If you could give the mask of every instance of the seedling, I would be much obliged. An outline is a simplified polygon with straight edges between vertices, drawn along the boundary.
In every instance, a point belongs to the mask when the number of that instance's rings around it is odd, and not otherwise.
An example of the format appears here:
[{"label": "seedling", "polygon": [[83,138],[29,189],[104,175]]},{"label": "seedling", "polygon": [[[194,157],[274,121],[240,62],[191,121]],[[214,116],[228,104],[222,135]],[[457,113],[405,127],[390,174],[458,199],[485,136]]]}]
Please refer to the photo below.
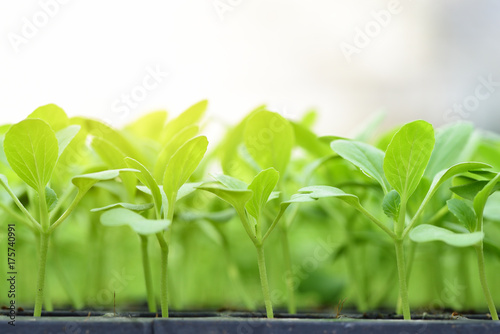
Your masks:
[{"label": "seedling", "polygon": [[399,281],[399,292],[402,303],[403,315],[406,320],[411,318],[408,296],[406,270],[403,244],[408,234],[416,224],[418,219],[437,190],[444,182],[453,176],[471,170],[490,167],[486,164],[470,162],[457,164],[438,173],[434,178],[428,190],[420,201],[420,205],[411,219],[407,222],[407,205],[410,198],[418,187],[430,158],[434,147],[434,132],[432,126],[424,121],[416,121],[404,125],[393,137],[385,153],[378,149],[367,144],[353,141],[337,140],[332,143],[333,150],[358,167],[366,174],[378,182],[386,195],[382,204],[386,213],[394,222],[393,229],[362,206],[357,196],[348,194],[337,188],[325,186],[315,186],[303,188],[298,192],[315,200],[320,198],[335,197],[342,200],[362,213],[388,235],[393,241],[395,246]]},{"label": "seedling", "polygon": [[57,197],[54,191],[48,186],[52,178],[53,172],[63,152],[80,130],[79,126],[68,126],[63,128],[56,133],[46,121],[34,117],[41,115],[54,125],[60,124],[61,119],[68,121],[67,117],[61,109],[53,105],[49,105],[38,109],[28,118],[10,127],[9,131],[5,134],[4,147],[5,155],[12,169],[26,185],[32,188],[38,196],[39,218],[35,218],[20,201],[9,186],[7,178],[0,174],[0,183],[12,198],[15,203],[28,220],[27,224],[37,232],[40,241],[39,254],[39,263],[34,314],[35,318],[41,316],[42,306],[44,300],[46,261],[50,238],[55,229],[64,222],[77,206],[80,201],[92,186],[99,181],[117,178],[120,172],[132,171],[129,169],[115,170],[82,175],[73,177],[72,182],[78,189],[78,193],[69,206],[57,219],[51,220],[50,209],[54,207]]}]

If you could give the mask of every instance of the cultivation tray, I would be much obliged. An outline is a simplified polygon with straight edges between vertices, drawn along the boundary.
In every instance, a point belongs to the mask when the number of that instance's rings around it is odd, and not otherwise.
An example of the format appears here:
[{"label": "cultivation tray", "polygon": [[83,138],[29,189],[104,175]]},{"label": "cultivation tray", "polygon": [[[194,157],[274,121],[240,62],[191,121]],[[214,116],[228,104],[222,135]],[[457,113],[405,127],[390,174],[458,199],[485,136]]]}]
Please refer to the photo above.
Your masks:
[{"label": "cultivation tray", "polygon": [[301,314],[292,316],[287,314],[276,314],[276,319],[266,319],[259,313],[227,312],[171,312],[171,317],[167,319],[158,318],[155,314],[147,313],[108,314],[97,312],[44,312],[42,318],[34,318],[30,316],[31,312],[21,312],[17,314],[15,327],[8,325],[7,313],[3,310],[0,314],[0,334],[18,334],[49,333],[53,334],[66,333],[76,334],[81,333],[141,333],[145,334],[162,333],[235,333],[242,334],[275,333],[279,334],[302,333],[314,334],[335,333],[433,333],[469,333],[473,334],[486,333],[500,333],[500,322],[492,321],[485,315],[469,315],[455,316],[450,314],[432,315],[415,315],[413,321],[403,321],[399,316],[375,313],[369,314],[347,314],[337,318],[330,313],[326,314]]}]

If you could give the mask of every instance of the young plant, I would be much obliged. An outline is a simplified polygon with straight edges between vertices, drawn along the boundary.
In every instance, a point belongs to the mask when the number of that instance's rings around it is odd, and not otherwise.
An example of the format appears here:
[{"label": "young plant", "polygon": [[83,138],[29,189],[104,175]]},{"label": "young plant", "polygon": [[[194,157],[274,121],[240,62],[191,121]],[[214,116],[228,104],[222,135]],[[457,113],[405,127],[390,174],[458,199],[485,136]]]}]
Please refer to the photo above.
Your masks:
[{"label": "young plant", "polygon": [[198,188],[212,193],[233,206],[241,222],[246,233],[252,242],[256,250],[261,286],[268,318],[274,318],[273,309],[269,287],[265,260],[264,247],[265,242],[280,220],[286,209],[293,201],[288,201],[281,203],[280,208],[272,223],[266,231],[264,231],[262,215],[266,205],[269,201],[275,198],[277,194],[272,192],[279,181],[279,173],[273,168],[269,168],[258,173],[249,185],[242,181],[225,175],[221,175],[216,178],[218,182],[202,184]]},{"label": "young plant", "polygon": [[385,193],[384,202],[380,203],[387,215],[393,220],[394,224],[392,229],[380,219],[366,210],[361,204],[357,196],[348,194],[337,188],[325,186],[314,186],[303,188],[298,192],[315,200],[322,198],[334,197],[342,200],[359,211],[386,233],[393,241],[396,253],[399,283],[399,294],[401,299],[404,318],[407,320],[411,318],[408,296],[406,266],[404,255],[404,241],[417,222],[430,200],[442,184],[452,176],[476,169],[487,168],[486,164],[470,162],[457,164],[436,174],[429,188],[419,200],[420,204],[411,219],[407,220],[408,213],[407,206],[410,198],[418,187],[430,158],[434,147],[434,132],[432,126],[424,121],[416,121],[404,125],[393,137],[385,153],[378,149],[367,144],[353,141],[337,140],[332,143],[332,147],[335,152],[358,167],[366,174],[378,182]]},{"label": "young plant", "polygon": [[[38,197],[38,220],[34,217],[20,201],[9,186],[7,178],[0,174],[0,183],[27,219],[27,223],[38,235],[40,241],[39,254],[39,261],[34,316],[40,317],[44,300],[47,254],[51,235],[68,217],[77,206],[80,201],[92,186],[99,181],[113,179],[119,176],[120,172],[130,171],[130,169],[109,171],[76,176],[72,178],[72,182],[79,191],[72,202],[60,216],[51,217],[50,212],[57,201],[57,195],[49,186],[53,172],[61,156],[81,128],[77,126],[67,126],[56,133],[47,122],[39,118],[31,118],[38,115],[34,115],[10,127],[5,136],[4,147],[5,155],[12,169],[27,186],[34,190]],[[62,110],[54,105],[44,106],[44,117],[50,121],[58,120]],[[37,109],[36,114],[40,113],[40,109]]]},{"label": "young plant", "polygon": [[448,208],[465,228],[464,233],[455,233],[448,229],[426,224],[418,226],[410,233],[410,238],[416,242],[427,242],[440,240],[452,246],[459,247],[473,246],[476,252],[479,275],[481,285],[491,316],[493,320],[499,320],[497,311],[487,283],[484,256],[483,248],[484,236],[484,211],[488,197],[494,192],[500,177],[500,173],[497,173],[489,182],[481,181],[474,182],[452,188],[453,191],[467,199],[472,199],[473,208],[464,200],[455,198],[448,201]]}]

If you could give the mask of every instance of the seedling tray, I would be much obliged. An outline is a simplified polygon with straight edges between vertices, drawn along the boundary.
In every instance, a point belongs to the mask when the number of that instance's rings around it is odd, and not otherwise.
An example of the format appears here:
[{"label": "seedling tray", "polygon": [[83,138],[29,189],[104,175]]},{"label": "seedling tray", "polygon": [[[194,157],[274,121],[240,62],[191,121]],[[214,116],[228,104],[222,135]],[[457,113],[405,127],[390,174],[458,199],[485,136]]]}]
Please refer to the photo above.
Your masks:
[{"label": "seedling tray", "polygon": [[55,334],[64,333],[140,333],[148,334],[159,333],[236,333],[240,334],[274,333],[278,334],[303,333],[319,334],[328,333],[433,333],[500,333],[500,323],[490,320],[486,315],[472,315],[454,316],[450,314],[430,315],[414,315],[412,321],[402,321],[401,317],[389,314],[374,313],[370,314],[348,314],[337,318],[331,314],[302,314],[291,316],[287,314],[276,314],[276,319],[271,320],[263,318],[261,314],[237,312],[171,312],[171,317],[167,319],[157,318],[155,314],[147,313],[108,314],[96,312],[44,312],[42,318],[36,318],[29,316],[30,312],[21,312],[17,315],[15,327],[8,325],[6,313],[2,311],[0,327],[0,333],[12,334],[51,333]]}]

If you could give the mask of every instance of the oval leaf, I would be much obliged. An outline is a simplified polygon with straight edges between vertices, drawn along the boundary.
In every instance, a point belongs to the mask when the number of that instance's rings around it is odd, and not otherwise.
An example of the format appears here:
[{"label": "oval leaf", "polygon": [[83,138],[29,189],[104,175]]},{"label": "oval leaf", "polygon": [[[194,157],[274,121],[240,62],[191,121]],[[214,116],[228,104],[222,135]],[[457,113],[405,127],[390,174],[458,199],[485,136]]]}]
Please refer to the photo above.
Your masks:
[{"label": "oval leaf", "polygon": [[294,142],[294,135],[293,128],[287,120],[277,113],[263,110],[256,113],[248,120],[245,128],[244,137],[245,145],[249,153],[262,169],[273,167],[283,176],[290,159],[292,149]]},{"label": "oval leaf", "polygon": [[69,120],[66,114],[63,109],[58,106],[54,104],[48,104],[38,108],[30,114],[27,118],[32,119],[39,119],[43,120],[50,125],[51,128],[56,132],[57,132],[65,128],[69,125]]},{"label": "oval leaf", "polygon": [[331,146],[334,151],[345,159],[352,163],[359,168],[366,174],[376,180],[382,187],[384,193],[388,193],[391,187],[385,176],[383,166],[385,153],[379,149],[368,144],[360,142],[344,140],[337,140],[331,143]]},{"label": "oval leaf", "polygon": [[133,211],[139,212],[151,209],[154,205],[153,203],[138,204],[124,203],[116,203],[104,207],[91,209],[90,211],[92,212],[96,212],[105,211],[116,208],[124,208]]},{"label": "oval leaf", "polygon": [[435,141],[434,136],[434,131],[432,125],[424,121],[420,120],[405,124],[394,136],[386,151],[383,167],[385,175],[388,181],[396,191],[400,194],[402,201],[407,201],[417,187],[423,175],[432,153]]},{"label": "oval leaf", "polygon": [[252,190],[253,194],[250,200],[246,204],[246,208],[249,214],[251,214],[254,218],[258,219],[272,192],[276,186],[278,182],[279,178],[279,174],[274,168],[270,168],[260,172],[253,180],[248,187],[249,190]]},{"label": "oval leaf", "polygon": [[55,134],[51,127],[44,121],[39,119],[26,119],[12,126],[6,134],[4,141],[4,152],[11,167],[18,176],[31,187],[37,191],[44,191],[45,187],[49,182],[58,158],[58,142]]},{"label": "oval leaf", "polygon": [[459,221],[462,225],[466,227],[468,231],[473,232],[476,228],[477,217],[474,211],[467,203],[462,200],[454,198],[447,201],[447,205],[449,210]]},{"label": "oval leaf", "polygon": [[100,219],[102,224],[106,226],[120,226],[127,225],[131,227],[135,232],[142,235],[146,235],[155,234],[160,232],[164,230],[170,225],[170,221],[166,220],[155,220],[147,219],[140,215],[132,211],[126,209],[120,208],[116,208],[118,209],[113,209],[102,214]]},{"label": "oval leaf", "polygon": [[415,227],[410,233],[410,238],[415,242],[423,242],[440,241],[444,242],[449,245],[457,247],[464,247],[471,246],[475,245],[482,240],[484,236],[484,232],[464,233],[455,233],[449,230],[435,226],[426,224]]}]

